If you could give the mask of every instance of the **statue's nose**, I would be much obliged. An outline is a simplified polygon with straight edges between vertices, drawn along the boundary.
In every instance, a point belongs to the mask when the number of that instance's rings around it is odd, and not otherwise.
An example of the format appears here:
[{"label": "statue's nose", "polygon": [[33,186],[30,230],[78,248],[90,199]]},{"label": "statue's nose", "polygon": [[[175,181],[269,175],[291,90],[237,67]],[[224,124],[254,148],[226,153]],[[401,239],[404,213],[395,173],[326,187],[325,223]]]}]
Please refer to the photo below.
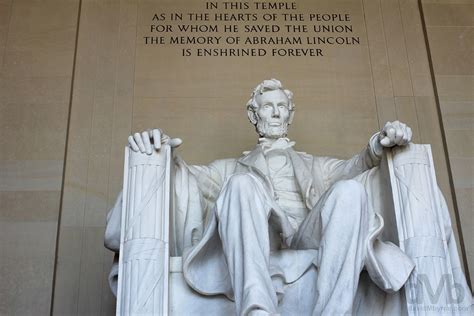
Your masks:
[{"label": "statue's nose", "polygon": [[280,112],[278,108],[278,106],[274,106],[273,108],[272,117],[277,118],[281,117],[280,116]]}]

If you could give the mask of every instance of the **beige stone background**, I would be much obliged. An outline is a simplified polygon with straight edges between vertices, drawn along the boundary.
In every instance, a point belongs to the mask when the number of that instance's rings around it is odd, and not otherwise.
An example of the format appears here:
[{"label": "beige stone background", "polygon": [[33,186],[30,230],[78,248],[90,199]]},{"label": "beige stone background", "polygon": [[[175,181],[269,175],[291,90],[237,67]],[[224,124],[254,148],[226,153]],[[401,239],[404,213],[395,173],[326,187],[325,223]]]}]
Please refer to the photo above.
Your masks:
[{"label": "beige stone background", "polygon": [[121,187],[123,148],[129,133],[157,125],[169,134],[185,139],[178,153],[190,163],[205,163],[217,158],[237,156],[255,144],[255,135],[245,116],[244,105],[252,88],[264,78],[277,77],[294,91],[298,110],[289,136],[297,141],[297,148],[313,154],[347,157],[363,148],[372,133],[388,120],[400,119],[413,126],[416,142],[432,144],[439,183],[448,201],[454,226],[462,231],[457,240],[470,268],[474,267],[473,196],[473,147],[474,107],[473,28],[474,4],[472,0],[353,0],[297,1],[300,8],[352,13],[355,32],[361,37],[361,46],[330,48],[325,57],[291,58],[184,58],[176,54],[172,47],[144,46],[142,40],[153,13],[174,8],[200,8],[200,1],[90,0],[0,0],[0,315],[113,315],[114,299],[109,290],[106,278],[112,257],[102,244],[106,214]]}]

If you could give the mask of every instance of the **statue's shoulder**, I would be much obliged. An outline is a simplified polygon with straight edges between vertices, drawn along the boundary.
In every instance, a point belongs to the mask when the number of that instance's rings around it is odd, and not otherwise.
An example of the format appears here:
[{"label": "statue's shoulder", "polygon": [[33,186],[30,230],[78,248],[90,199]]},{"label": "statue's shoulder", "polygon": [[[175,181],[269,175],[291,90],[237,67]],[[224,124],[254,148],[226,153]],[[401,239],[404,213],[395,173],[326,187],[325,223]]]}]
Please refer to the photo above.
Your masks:
[{"label": "statue's shoulder", "polygon": [[319,162],[323,162],[329,160],[334,159],[334,158],[327,156],[313,156],[314,161]]},{"label": "statue's shoulder", "polygon": [[325,166],[332,161],[337,161],[339,160],[332,157],[326,156],[316,156],[309,154],[305,152],[298,152],[298,153],[302,159],[303,160],[309,165],[311,165],[314,170],[319,170],[320,173],[322,169],[325,169]]},{"label": "statue's shoulder", "polygon": [[238,159],[232,158],[227,158],[223,159],[218,159],[213,161],[210,165],[216,167],[224,166],[235,165],[237,160]]},{"label": "statue's shoulder", "polygon": [[314,156],[310,154],[306,153],[308,152],[299,151],[295,151],[295,153],[299,155],[302,159],[311,160],[315,157]]},{"label": "statue's shoulder", "polygon": [[237,159],[233,158],[227,158],[225,159],[219,159],[212,162],[209,166],[212,169],[216,171],[223,177],[233,172],[237,163]]},{"label": "statue's shoulder", "polygon": [[297,154],[301,159],[308,163],[313,161],[315,157],[315,156],[312,155],[307,153],[307,152],[293,150],[293,152]]},{"label": "statue's shoulder", "polygon": [[325,156],[313,156],[313,160],[314,164],[325,165],[327,162],[339,160],[333,157]]}]

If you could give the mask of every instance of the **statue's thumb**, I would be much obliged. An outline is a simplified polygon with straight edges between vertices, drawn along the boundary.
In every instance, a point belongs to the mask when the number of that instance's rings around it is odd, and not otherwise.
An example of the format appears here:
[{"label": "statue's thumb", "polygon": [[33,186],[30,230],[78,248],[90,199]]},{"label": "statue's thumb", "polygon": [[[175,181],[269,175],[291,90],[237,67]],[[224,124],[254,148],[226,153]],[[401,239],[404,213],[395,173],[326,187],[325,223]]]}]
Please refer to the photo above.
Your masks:
[{"label": "statue's thumb", "polygon": [[383,146],[388,147],[390,145],[390,141],[389,137],[385,136],[384,138],[380,140],[380,144]]},{"label": "statue's thumb", "polygon": [[169,144],[172,149],[173,148],[180,146],[182,144],[182,140],[179,138],[174,138],[169,141]]}]

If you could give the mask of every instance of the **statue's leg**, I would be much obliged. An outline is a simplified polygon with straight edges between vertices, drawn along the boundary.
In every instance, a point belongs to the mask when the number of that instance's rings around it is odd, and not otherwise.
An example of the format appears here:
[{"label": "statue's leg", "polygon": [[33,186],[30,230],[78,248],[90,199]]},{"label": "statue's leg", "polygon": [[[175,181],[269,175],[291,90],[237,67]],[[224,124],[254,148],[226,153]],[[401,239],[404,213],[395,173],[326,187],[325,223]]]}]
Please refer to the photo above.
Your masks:
[{"label": "statue's leg", "polygon": [[[323,195],[302,224],[294,239],[292,247],[301,248],[308,248],[311,244],[312,237],[314,245],[319,248],[318,265],[318,277],[317,284],[318,298],[313,313],[315,315],[332,315],[351,314],[353,302],[357,289],[360,273],[364,264],[368,229],[367,196],[364,187],[359,183],[353,180],[338,181]],[[302,244],[298,247],[298,242]]]},{"label": "statue's leg", "polygon": [[277,298],[268,269],[269,263],[270,243],[268,229],[268,219],[270,215],[271,207],[269,197],[260,181],[255,177],[249,174],[235,174],[227,180],[216,202],[216,211],[218,219],[218,228],[232,281],[237,311],[239,315],[256,314],[275,314],[277,309]]}]

